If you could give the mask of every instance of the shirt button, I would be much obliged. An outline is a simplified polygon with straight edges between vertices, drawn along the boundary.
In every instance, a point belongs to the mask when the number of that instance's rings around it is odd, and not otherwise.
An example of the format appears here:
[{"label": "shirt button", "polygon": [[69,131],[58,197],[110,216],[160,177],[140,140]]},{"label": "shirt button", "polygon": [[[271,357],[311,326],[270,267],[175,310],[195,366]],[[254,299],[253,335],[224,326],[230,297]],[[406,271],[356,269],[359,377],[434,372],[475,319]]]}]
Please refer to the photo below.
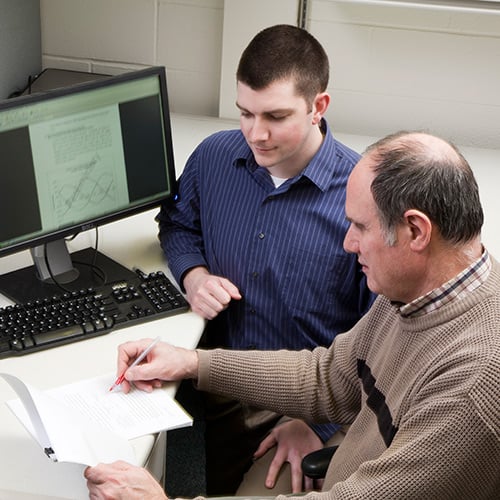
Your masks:
[{"label": "shirt button", "polygon": [[256,312],[257,311],[253,308],[252,308],[248,311],[252,314],[255,314]]},{"label": "shirt button", "polygon": [[260,234],[259,232],[258,238],[260,239],[264,239],[265,235],[262,231]]},{"label": "shirt button", "polygon": [[253,279],[254,278],[258,278],[259,277],[259,273],[256,271],[255,270],[252,274]]}]

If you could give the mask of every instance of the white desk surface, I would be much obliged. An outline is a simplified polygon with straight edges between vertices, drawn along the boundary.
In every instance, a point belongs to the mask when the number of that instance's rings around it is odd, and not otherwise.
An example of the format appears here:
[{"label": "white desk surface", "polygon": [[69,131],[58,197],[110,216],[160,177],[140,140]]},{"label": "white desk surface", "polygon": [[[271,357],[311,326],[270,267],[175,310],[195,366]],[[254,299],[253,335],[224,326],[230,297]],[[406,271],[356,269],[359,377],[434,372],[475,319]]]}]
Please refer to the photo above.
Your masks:
[{"label": "white desk surface", "polygon": [[[45,389],[115,371],[117,345],[128,340],[160,336],[164,340],[176,345],[191,348],[196,347],[205,322],[191,311],[181,314],[115,331],[106,335],[32,354],[0,360],[0,372],[7,372],[40,389]],[[82,474],[84,466],[65,463],[53,463],[45,456],[42,450],[6,406],[5,401],[18,397],[2,378],[0,387],[0,499],[5,500],[56,497],[77,499],[88,498],[88,492]],[[154,220],[157,209],[102,227],[99,232],[100,236],[99,249],[127,267],[139,266],[145,272],[164,270],[168,275],[168,269],[156,236],[157,226]],[[28,251],[0,259],[0,272],[4,273],[16,268],[32,264]],[[135,451],[140,461],[144,464],[153,444],[153,436],[146,436],[133,441]],[[82,248],[93,244],[93,231],[78,236],[70,246],[71,250]],[[167,389],[173,397],[176,387],[172,383]],[[0,306],[8,304],[9,300],[0,297]]]}]

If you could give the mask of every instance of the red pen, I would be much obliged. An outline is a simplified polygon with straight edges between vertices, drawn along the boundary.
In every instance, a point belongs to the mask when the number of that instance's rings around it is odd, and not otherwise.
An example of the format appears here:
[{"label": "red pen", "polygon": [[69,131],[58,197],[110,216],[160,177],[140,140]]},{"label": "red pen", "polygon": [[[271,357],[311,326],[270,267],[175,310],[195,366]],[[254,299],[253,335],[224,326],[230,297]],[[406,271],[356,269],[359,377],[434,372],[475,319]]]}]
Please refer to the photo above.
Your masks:
[{"label": "red pen", "polygon": [[111,391],[123,382],[125,378],[125,374],[127,370],[135,366],[141,362],[153,348],[160,340],[159,336],[154,339],[152,343],[140,354],[130,366],[119,375],[113,384],[108,391]]}]

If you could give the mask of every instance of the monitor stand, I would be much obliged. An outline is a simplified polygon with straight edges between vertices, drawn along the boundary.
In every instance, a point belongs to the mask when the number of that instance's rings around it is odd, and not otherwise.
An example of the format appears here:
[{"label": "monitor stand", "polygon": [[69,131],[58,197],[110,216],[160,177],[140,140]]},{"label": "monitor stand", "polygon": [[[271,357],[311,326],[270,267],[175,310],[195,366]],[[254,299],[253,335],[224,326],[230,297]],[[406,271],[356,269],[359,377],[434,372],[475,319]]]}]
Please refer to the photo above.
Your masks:
[{"label": "monitor stand", "polygon": [[71,257],[64,239],[60,239],[29,249],[37,272],[37,276],[41,281],[51,284],[58,283],[63,285],[75,281],[79,276],[79,271],[74,266]]},{"label": "monitor stand", "polygon": [[[105,255],[99,252],[95,258],[95,266],[100,272],[96,273],[93,269],[95,252],[94,248],[87,248],[70,254],[73,271],[69,271],[73,279],[62,284],[68,291],[76,291],[82,289],[99,287],[103,285],[103,275],[107,283],[129,280],[137,277],[136,273],[123,266]],[[57,285],[50,282],[51,278],[44,274],[43,265],[41,270],[34,265],[0,275],[0,293],[17,303],[22,303],[39,299],[47,298],[64,293]],[[71,277],[63,270],[63,280]],[[45,258],[42,263],[45,264]]]}]

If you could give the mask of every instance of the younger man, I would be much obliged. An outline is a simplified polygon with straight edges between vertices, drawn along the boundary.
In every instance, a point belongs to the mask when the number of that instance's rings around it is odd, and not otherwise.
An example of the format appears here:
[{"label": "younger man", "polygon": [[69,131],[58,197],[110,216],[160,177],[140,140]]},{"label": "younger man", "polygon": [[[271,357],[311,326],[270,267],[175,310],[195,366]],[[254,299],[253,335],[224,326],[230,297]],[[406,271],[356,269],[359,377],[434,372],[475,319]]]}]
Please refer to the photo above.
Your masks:
[{"label": "younger man", "polygon": [[[289,25],[276,25],[259,32],[243,52],[237,71],[237,106],[240,111],[240,130],[222,131],[206,139],[192,154],[181,176],[179,200],[172,206],[164,206],[159,216],[160,238],[171,270],[186,292],[192,309],[209,320],[202,345],[243,350],[311,349],[330,345],[336,334],[348,330],[366,312],[373,299],[356,259],[341,247],[348,226],[344,211],[346,179],[360,156],[334,138],[324,116],[331,99],[326,91],[329,75],[329,60],[321,44],[307,31]],[[322,447],[339,427],[332,424],[310,425],[224,398],[205,395],[207,464],[207,491],[209,495],[234,494],[245,472],[256,459],[266,460],[265,466],[253,466],[252,473],[265,472],[258,482],[274,488],[281,467],[288,461],[293,472],[280,475],[283,484],[275,492],[301,491],[303,484],[299,455]],[[180,401],[190,410],[181,390]]]}]

